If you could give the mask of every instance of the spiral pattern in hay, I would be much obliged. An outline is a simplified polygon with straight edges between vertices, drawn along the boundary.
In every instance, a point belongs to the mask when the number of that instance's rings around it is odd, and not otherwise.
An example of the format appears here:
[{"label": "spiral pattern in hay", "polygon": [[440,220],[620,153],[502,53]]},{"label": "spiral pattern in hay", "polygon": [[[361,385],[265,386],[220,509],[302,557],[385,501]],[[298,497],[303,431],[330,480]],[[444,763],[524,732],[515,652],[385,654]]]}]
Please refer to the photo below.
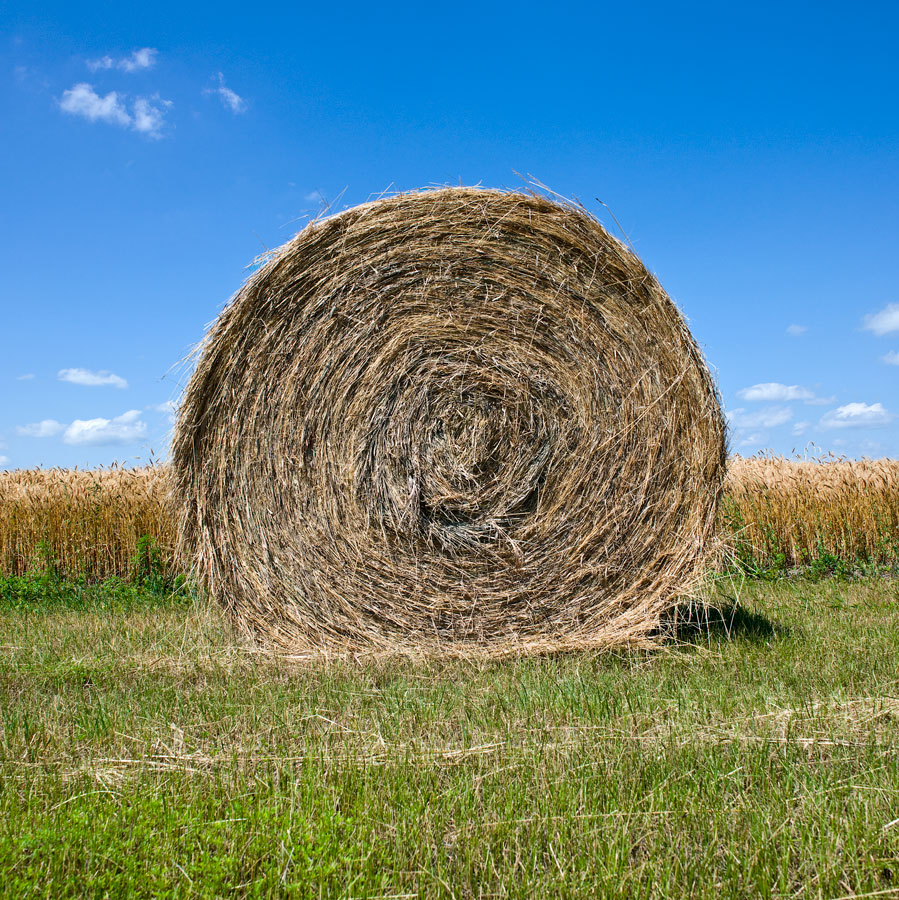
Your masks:
[{"label": "spiral pattern in hay", "polygon": [[250,279],[212,327],[183,400],[172,454],[182,542],[201,580],[243,628],[266,643],[294,650],[431,648],[507,652],[607,645],[644,638],[699,572],[710,543],[725,464],[723,420],[712,380],[680,313],[639,260],[581,208],[532,195],[461,187],[400,195],[361,206],[308,226]]}]

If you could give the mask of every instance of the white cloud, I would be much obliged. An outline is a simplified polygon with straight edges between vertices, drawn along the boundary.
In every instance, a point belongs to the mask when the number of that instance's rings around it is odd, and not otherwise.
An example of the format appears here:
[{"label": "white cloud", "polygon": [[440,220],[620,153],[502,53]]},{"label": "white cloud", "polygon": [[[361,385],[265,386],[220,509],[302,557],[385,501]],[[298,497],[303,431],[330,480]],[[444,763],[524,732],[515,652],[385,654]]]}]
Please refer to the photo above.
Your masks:
[{"label": "white cloud", "polygon": [[4,455],[0,455],[0,466],[6,466],[10,461],[9,457],[8,457]]},{"label": "white cloud", "polygon": [[899,332],[899,303],[891,303],[886,305],[883,309],[875,313],[864,316],[863,321],[863,329],[871,331],[880,336],[895,332]]},{"label": "white cloud", "polygon": [[79,368],[69,368],[58,371],[58,380],[85,386],[111,386],[121,389],[127,388],[128,384],[125,379],[113,373],[104,370],[95,372],[90,370]]},{"label": "white cloud", "polygon": [[116,62],[111,56],[107,55],[96,59],[86,61],[86,67],[92,71],[105,70],[111,69],[115,66]]},{"label": "white cloud", "polygon": [[883,362],[889,365],[895,365],[899,366],[899,354],[895,351],[890,351],[881,358]]},{"label": "white cloud", "polygon": [[36,376],[32,373],[27,373],[17,376],[16,375],[16,380],[21,381],[33,380]]},{"label": "white cloud", "polygon": [[808,421],[801,421],[794,424],[792,428],[792,434],[798,437],[803,435],[808,429],[811,423]]},{"label": "white cloud", "polygon": [[868,404],[861,402],[853,402],[830,411],[822,417],[821,424],[826,427],[833,428],[858,427],[873,427],[889,424],[894,417],[880,403]]},{"label": "white cloud", "polygon": [[116,61],[110,55],[106,55],[96,59],[86,61],[86,67],[92,71],[107,70],[111,69],[116,66]]},{"label": "white cloud", "polygon": [[222,72],[218,72],[216,76],[218,83],[218,87],[205,89],[204,93],[218,95],[224,107],[235,114],[239,114],[247,110],[247,101],[231,89],[227,87],[224,76]]},{"label": "white cloud", "polygon": [[753,433],[740,437],[737,444],[742,447],[759,446],[765,441],[767,437],[765,433]]},{"label": "white cloud", "polygon": [[16,432],[22,436],[40,438],[55,437],[62,433],[64,443],[75,445],[114,444],[127,443],[146,436],[147,426],[141,419],[141,413],[137,410],[130,410],[119,416],[111,419],[101,418],[86,420],[75,419],[69,426],[49,418],[40,422],[17,427]]},{"label": "white cloud", "polygon": [[814,394],[808,389],[798,385],[786,385],[778,383],[760,383],[737,391],[739,397],[749,401],[785,401],[814,399]]},{"label": "white cloud", "polygon": [[130,126],[132,119],[115,90],[102,97],[93,90],[92,86],[86,83],[79,83],[72,88],[64,92],[59,102],[60,108],[65,112],[83,117],[92,122],[101,121],[122,126]]},{"label": "white cloud", "polygon": [[781,406],[770,406],[748,414],[744,408],[738,408],[727,412],[727,417],[731,425],[741,428],[769,428],[784,424],[792,418],[793,414],[791,407]]},{"label": "white cloud", "polygon": [[323,197],[320,191],[315,190],[305,195],[305,200],[308,202],[321,203],[325,202]]},{"label": "white cloud", "polygon": [[38,438],[53,437],[59,434],[65,429],[65,425],[52,419],[46,419],[39,422],[16,427],[16,431],[19,435]]},{"label": "white cloud", "polygon": [[60,108],[67,113],[85,118],[92,122],[100,121],[128,128],[151,138],[161,138],[165,113],[172,105],[171,101],[163,100],[157,93],[151,97],[137,97],[129,113],[124,97],[113,91],[101,97],[90,84],[80,83],[64,92],[59,101]]},{"label": "white cloud", "polygon": [[141,413],[137,410],[132,410],[112,419],[98,418],[87,420],[75,420],[65,430],[63,438],[65,443],[73,445],[92,445],[129,443],[145,436],[147,432],[147,426],[140,418]]},{"label": "white cloud", "polygon": [[132,52],[130,56],[116,59],[108,55],[94,60],[87,61],[87,67],[92,71],[116,69],[131,73],[144,69],[152,68],[155,64],[158,51],[154,48],[145,47]]},{"label": "white cloud", "polygon": [[834,397],[824,398],[816,396],[811,390],[799,385],[788,385],[777,383],[760,383],[740,390],[737,392],[740,397],[748,401],[802,401],[808,404],[819,405],[833,402]]},{"label": "white cloud", "polygon": [[807,332],[808,328],[807,326],[798,324],[790,324],[786,329],[786,333],[791,336],[797,337],[802,335]]},{"label": "white cloud", "polygon": [[152,98],[138,97],[133,104],[133,118],[132,127],[134,131],[144,134],[156,140],[162,136],[162,128],[166,111],[173,105],[171,101],[164,100],[156,93]]}]

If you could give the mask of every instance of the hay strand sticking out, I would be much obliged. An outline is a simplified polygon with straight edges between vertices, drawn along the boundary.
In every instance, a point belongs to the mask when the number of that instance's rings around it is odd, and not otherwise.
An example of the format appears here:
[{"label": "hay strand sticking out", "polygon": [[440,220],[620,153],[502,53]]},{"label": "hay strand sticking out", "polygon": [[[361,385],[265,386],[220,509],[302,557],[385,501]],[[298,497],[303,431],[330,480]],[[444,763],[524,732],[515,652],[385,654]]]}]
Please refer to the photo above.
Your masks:
[{"label": "hay strand sticking out", "polygon": [[363,649],[542,650],[640,641],[653,630],[680,593],[694,585],[710,549],[725,466],[725,428],[713,381],[680,313],[639,259],[580,207],[535,195],[469,188],[449,188],[398,195],[360,206],[311,225],[277,251],[237,294],[210,331],[181,405],[171,456],[181,542],[199,578],[242,629],[263,643],[294,651]]}]

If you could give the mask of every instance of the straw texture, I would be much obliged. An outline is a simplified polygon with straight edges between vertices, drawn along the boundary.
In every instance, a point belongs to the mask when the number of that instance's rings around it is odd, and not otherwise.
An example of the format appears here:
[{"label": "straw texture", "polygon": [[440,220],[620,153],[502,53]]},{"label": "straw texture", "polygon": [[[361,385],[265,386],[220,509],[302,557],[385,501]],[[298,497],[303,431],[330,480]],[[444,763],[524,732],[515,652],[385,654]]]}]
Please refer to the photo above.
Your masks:
[{"label": "straw texture", "polygon": [[467,188],[448,188],[393,196],[312,224],[282,248],[245,284],[211,329],[182,402],[173,445],[172,470],[180,543],[197,575],[242,629],[263,643],[292,651],[393,650],[523,652],[639,642],[657,627],[660,617],[699,576],[712,542],[725,465],[725,427],[710,374],[678,310],[638,259],[580,207],[537,195]]}]

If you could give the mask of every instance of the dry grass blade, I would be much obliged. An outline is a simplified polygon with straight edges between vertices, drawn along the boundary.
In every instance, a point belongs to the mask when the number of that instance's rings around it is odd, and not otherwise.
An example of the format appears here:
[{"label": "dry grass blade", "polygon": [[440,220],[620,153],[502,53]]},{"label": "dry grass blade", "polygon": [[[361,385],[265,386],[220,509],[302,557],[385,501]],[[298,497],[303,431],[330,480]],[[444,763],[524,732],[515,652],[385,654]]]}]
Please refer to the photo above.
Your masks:
[{"label": "dry grass blade", "polygon": [[283,247],[245,285],[212,328],[181,406],[171,457],[180,542],[200,580],[242,629],[263,643],[296,651],[413,648],[439,652],[528,652],[639,641],[656,628],[661,616],[700,575],[712,546],[725,462],[724,421],[709,372],[678,310],[636,256],[580,207],[531,194],[455,188],[404,194],[367,204],[311,225]]}]

